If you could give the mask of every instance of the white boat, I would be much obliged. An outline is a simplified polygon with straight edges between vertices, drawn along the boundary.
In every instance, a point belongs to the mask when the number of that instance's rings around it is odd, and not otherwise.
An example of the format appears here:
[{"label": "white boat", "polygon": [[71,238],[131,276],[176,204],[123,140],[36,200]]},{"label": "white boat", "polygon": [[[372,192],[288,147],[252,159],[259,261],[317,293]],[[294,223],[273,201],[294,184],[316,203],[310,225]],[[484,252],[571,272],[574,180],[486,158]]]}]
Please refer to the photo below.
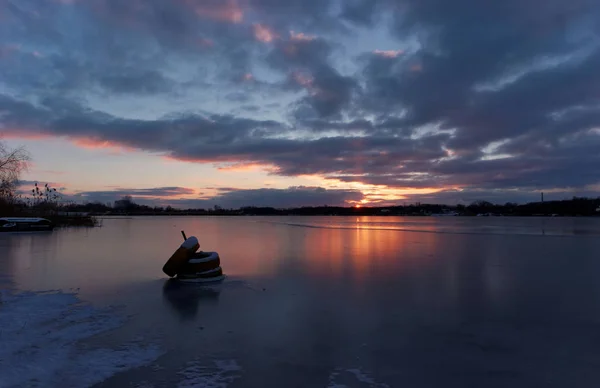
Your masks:
[{"label": "white boat", "polygon": [[49,231],[54,228],[54,224],[49,220],[44,218],[26,217],[4,217],[0,219],[0,232],[30,231]]}]

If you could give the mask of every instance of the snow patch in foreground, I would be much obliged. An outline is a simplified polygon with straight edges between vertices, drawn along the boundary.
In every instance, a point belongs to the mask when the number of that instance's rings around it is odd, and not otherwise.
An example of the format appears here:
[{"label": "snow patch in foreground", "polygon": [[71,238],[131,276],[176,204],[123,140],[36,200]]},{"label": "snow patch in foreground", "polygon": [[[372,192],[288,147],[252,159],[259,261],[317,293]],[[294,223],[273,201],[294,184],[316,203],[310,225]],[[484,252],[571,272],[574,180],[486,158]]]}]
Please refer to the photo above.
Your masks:
[{"label": "snow patch in foreground", "polygon": [[239,373],[242,370],[235,360],[221,360],[219,361],[214,361],[214,365],[210,367],[205,366],[197,362],[188,363],[188,367],[177,373],[183,376],[183,380],[178,385],[179,388],[203,387],[206,388],[225,388],[236,379],[240,377]]},{"label": "snow patch in foreground", "polygon": [[30,386],[51,387],[57,386],[87,387],[100,382],[120,372],[147,364],[158,358],[163,352],[155,345],[145,346],[139,343],[129,343],[121,345],[118,349],[83,349],[77,342],[116,328],[124,324],[124,319],[115,313],[114,309],[97,309],[80,301],[75,294],[54,291],[37,293],[31,292],[16,294],[0,293],[0,377],[0,387]]}]

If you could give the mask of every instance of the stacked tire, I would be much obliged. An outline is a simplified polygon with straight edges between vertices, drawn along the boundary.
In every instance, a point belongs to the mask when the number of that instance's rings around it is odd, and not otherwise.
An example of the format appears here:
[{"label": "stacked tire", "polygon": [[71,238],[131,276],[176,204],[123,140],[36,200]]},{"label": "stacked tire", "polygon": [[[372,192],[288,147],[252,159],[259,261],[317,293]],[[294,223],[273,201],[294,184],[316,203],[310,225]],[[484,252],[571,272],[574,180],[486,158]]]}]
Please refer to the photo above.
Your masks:
[{"label": "stacked tire", "polygon": [[198,252],[193,254],[191,258],[187,262],[183,264],[178,272],[177,277],[182,280],[190,280],[205,281],[218,280],[224,275],[220,264],[220,258],[217,252]]}]

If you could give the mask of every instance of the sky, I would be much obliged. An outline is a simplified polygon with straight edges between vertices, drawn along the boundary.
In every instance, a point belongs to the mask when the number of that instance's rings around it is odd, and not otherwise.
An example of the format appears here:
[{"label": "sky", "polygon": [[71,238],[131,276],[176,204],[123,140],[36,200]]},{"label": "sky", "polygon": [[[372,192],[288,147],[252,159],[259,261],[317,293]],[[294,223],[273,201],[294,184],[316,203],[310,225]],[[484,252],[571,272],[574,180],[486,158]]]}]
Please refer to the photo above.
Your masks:
[{"label": "sky", "polygon": [[33,160],[23,178],[24,189],[36,181],[58,187],[69,200],[110,202],[130,193],[136,202],[180,207],[239,206],[382,205],[422,202],[455,204],[483,200],[500,203],[537,201],[543,191],[547,200],[600,195],[600,2],[594,0],[77,0],[0,0],[0,139],[12,147],[25,146]]}]

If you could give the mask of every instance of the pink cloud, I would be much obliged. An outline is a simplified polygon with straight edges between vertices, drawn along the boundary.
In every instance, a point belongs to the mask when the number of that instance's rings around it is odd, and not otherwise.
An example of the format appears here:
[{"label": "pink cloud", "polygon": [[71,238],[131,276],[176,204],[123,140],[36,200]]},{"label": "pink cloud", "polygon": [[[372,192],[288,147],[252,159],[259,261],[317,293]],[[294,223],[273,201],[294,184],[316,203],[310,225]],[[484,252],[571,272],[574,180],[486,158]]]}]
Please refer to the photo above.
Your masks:
[{"label": "pink cloud", "polygon": [[249,82],[254,80],[254,76],[250,73],[247,73],[242,76],[243,81]]},{"label": "pink cloud", "polygon": [[311,41],[315,39],[316,39],[316,37],[311,35],[307,35],[303,33],[296,33],[294,30],[290,31],[290,39],[293,41]]},{"label": "pink cloud", "polygon": [[268,26],[259,23],[255,23],[253,26],[253,30],[255,38],[259,41],[267,43],[271,42],[278,38],[278,35],[271,30]]},{"label": "pink cloud", "polygon": [[187,5],[191,7],[198,16],[205,17],[210,19],[232,23],[239,23],[243,21],[244,17],[244,13],[239,0],[206,1],[204,0],[183,0]]},{"label": "pink cloud", "polygon": [[314,87],[314,78],[309,74],[296,71],[295,70],[292,74],[292,76],[293,80],[299,85],[305,87],[305,88],[310,89]]},{"label": "pink cloud", "polygon": [[74,139],[70,139],[72,143],[79,147],[87,149],[113,149],[116,153],[112,154],[118,154],[124,151],[135,151],[135,149],[118,143],[105,140],[96,139],[92,138],[76,138]]},{"label": "pink cloud", "polygon": [[313,97],[323,101],[330,100],[337,98],[337,96],[335,92],[325,89],[315,84],[314,78],[311,74],[295,71],[291,75],[292,79],[300,86],[306,89],[307,92]]},{"label": "pink cloud", "polygon": [[404,53],[404,51],[402,50],[374,50],[373,53],[380,56],[387,58],[396,58]]},{"label": "pink cloud", "polygon": [[226,165],[217,165],[218,170],[224,171],[237,172],[253,171],[266,170],[273,170],[274,166],[259,163],[249,162],[243,162],[237,163],[237,162],[232,164]]},{"label": "pink cloud", "polygon": [[[85,137],[67,137],[66,139],[75,145],[79,147],[92,150],[93,149],[112,149],[111,154],[121,154],[124,152],[136,151],[136,149],[122,144],[121,143],[98,139]],[[53,138],[66,138],[63,136],[57,136],[40,131],[38,132],[29,130],[11,129],[3,130],[1,134],[1,138],[6,139],[42,140],[45,140]]]}]

